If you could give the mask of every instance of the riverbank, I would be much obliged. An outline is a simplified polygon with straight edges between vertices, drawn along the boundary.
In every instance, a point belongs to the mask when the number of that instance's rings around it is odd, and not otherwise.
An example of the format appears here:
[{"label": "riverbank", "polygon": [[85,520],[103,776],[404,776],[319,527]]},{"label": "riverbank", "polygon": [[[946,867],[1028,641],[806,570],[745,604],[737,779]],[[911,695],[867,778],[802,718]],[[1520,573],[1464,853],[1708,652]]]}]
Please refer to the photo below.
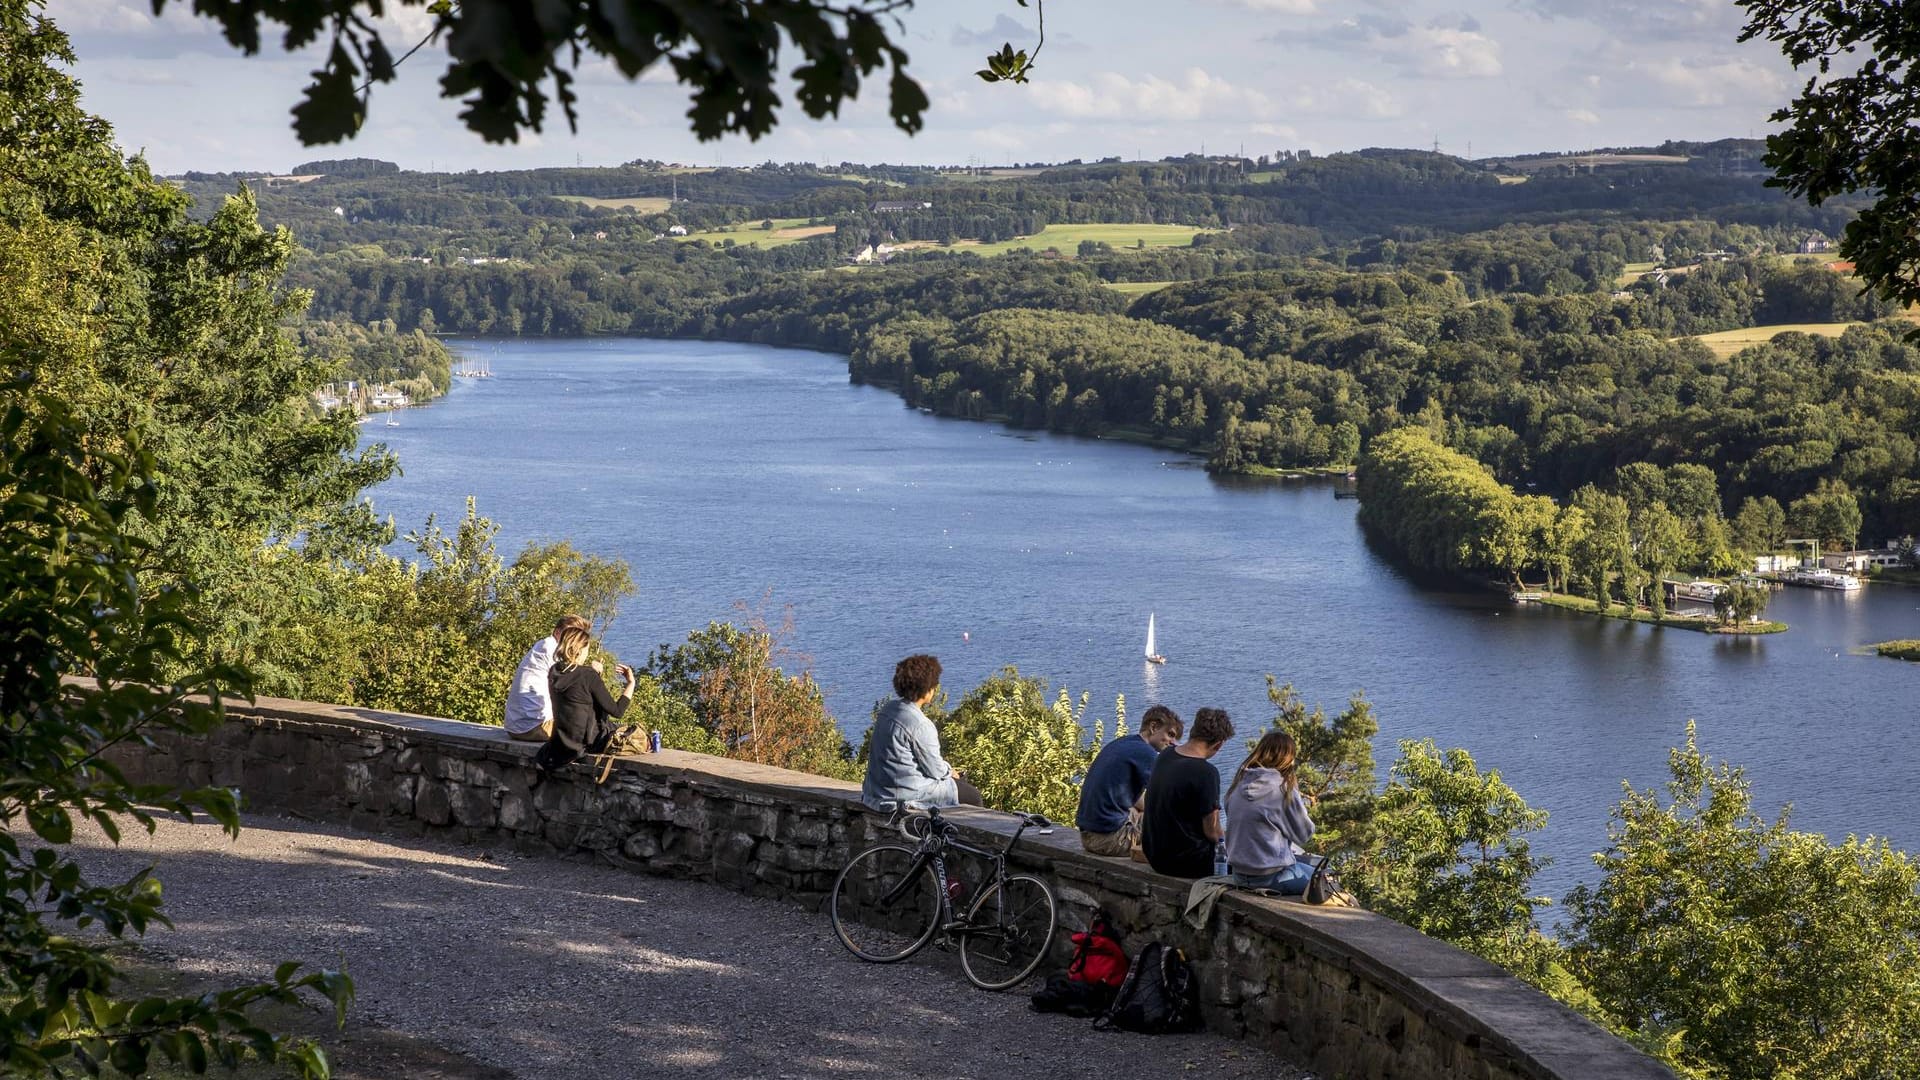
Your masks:
[{"label": "riverbank", "polygon": [[[1648,609],[1627,607],[1617,604],[1610,607],[1603,617],[1704,633],[1741,635],[1782,633],[1789,628],[1785,623],[1769,621],[1741,624],[1722,624],[1715,616],[1668,615],[1657,617]],[[1594,600],[1578,596],[1543,591],[1539,593],[1537,602],[1557,608],[1599,615],[1598,605]]]},{"label": "riverbank", "polygon": [[1908,639],[1883,642],[1869,647],[1879,656],[1920,663],[1920,639]]}]

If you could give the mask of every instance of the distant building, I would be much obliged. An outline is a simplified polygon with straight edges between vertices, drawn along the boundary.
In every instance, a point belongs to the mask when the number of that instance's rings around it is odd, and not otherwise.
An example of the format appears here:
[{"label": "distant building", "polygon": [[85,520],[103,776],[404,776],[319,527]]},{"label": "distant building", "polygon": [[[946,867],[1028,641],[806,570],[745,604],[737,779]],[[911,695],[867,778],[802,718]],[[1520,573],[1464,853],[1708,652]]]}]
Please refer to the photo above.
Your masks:
[{"label": "distant building", "polygon": [[1783,573],[1799,568],[1801,564],[1799,556],[1772,554],[1755,556],[1755,573]]},{"label": "distant building", "polygon": [[871,204],[871,211],[877,213],[894,213],[914,210],[931,209],[933,204],[927,201],[877,201]]},{"label": "distant building", "polygon": [[1825,253],[1831,250],[1831,241],[1823,235],[1818,233],[1811,233],[1803,237],[1798,247],[1798,254],[1814,254]]},{"label": "distant building", "polygon": [[674,225],[669,227],[668,231],[668,235],[675,236],[684,236],[688,235],[688,231],[684,225]]}]

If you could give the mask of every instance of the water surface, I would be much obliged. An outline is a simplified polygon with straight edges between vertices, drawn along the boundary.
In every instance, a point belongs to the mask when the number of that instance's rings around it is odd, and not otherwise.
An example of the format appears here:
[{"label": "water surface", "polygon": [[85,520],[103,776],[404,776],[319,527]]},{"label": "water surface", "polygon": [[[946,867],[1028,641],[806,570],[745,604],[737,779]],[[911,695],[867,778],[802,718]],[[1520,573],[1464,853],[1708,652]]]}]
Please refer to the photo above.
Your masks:
[{"label": "water surface", "polygon": [[[1382,774],[1402,737],[1466,747],[1553,819],[1536,843],[1557,862],[1538,882],[1555,895],[1588,872],[1624,778],[1644,787],[1665,779],[1667,751],[1695,718],[1709,753],[1745,765],[1766,813],[1793,802],[1796,825],[1837,836],[1872,833],[1920,850],[1919,766],[1911,752],[1920,667],[1854,653],[1863,643],[1920,635],[1920,590],[1883,585],[1850,595],[1806,589],[1778,593],[1768,615],[1793,625],[1784,636],[1735,638],[1639,626],[1418,586],[1376,555],[1355,526],[1356,502],[1334,500],[1325,486],[1222,482],[1168,452],[922,415],[886,391],[849,385],[841,357],[749,345],[602,339],[461,345],[490,359],[495,378],[458,382],[446,399],[362,431],[398,451],[406,474],[374,490],[377,507],[410,529],[432,512],[456,521],[470,493],[498,524],[507,556],[529,540],[569,539],[584,550],[627,558],[639,588],[606,637],[629,660],[771,594],[773,620],[790,604],[796,635],[844,728],[857,737],[899,657],[924,650],[940,655],[955,696],[1006,663],[1094,697],[1090,715],[1110,716],[1118,692],[1135,720],[1148,703],[1226,707],[1245,733],[1270,718],[1263,677],[1270,672],[1333,712],[1362,690],[1380,715]],[[1141,661],[1148,613],[1156,613],[1164,668]],[[1229,769],[1243,753],[1238,739],[1218,761]]]}]

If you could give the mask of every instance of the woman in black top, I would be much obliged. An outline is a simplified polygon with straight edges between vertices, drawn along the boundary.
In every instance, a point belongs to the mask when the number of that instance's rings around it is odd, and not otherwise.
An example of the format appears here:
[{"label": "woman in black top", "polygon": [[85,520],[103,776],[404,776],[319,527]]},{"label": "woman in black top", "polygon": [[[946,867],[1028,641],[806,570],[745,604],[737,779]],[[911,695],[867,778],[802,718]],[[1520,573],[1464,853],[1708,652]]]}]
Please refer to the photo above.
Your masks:
[{"label": "woman in black top", "polygon": [[620,697],[613,697],[598,670],[588,663],[590,640],[586,630],[570,626],[558,634],[555,661],[548,673],[550,698],[553,704],[554,732],[536,755],[536,764],[547,771],[561,768],[586,754],[603,754],[624,728],[611,721],[623,716],[631,701],[635,680],[631,667],[619,665],[616,670],[625,683]]}]

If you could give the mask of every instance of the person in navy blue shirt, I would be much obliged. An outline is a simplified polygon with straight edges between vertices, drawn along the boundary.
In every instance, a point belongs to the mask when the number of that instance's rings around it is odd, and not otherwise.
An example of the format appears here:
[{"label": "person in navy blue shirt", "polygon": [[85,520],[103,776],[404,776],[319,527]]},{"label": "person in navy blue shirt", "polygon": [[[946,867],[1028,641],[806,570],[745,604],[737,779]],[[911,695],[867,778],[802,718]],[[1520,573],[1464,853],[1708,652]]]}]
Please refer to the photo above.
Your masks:
[{"label": "person in navy blue shirt", "polygon": [[1139,733],[1115,740],[1101,749],[1083,781],[1076,820],[1083,848],[1091,854],[1126,858],[1138,843],[1142,797],[1159,754],[1181,739],[1184,725],[1176,713],[1162,705],[1151,706],[1144,715]]}]

